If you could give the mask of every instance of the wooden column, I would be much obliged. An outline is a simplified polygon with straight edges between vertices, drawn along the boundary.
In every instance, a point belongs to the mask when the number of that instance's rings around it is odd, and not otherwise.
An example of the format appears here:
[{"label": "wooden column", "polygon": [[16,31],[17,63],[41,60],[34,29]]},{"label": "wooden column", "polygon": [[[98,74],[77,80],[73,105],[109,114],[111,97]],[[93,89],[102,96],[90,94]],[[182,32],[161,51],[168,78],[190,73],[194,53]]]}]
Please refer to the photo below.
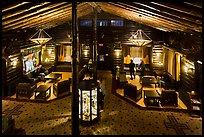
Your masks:
[{"label": "wooden column", "polygon": [[72,35],[73,39],[72,46],[72,135],[74,136],[78,136],[80,134],[79,131],[79,101],[78,84],[78,74],[77,51],[77,3],[76,1],[72,1]]},{"label": "wooden column", "polygon": [[93,76],[94,80],[97,80],[97,12],[95,8],[93,8],[94,12],[93,26],[94,28],[93,27],[94,33],[93,48],[93,58],[94,68],[95,70]]}]

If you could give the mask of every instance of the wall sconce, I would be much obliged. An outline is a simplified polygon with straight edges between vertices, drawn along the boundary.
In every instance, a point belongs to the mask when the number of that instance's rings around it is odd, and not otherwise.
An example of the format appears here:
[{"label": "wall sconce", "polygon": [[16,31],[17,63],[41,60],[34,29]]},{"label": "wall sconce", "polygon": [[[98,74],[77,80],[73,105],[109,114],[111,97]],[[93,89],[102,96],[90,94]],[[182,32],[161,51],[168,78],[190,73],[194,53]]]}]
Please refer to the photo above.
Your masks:
[{"label": "wall sconce", "polygon": [[120,42],[116,42],[114,45],[114,51],[115,55],[117,58],[121,55],[122,49]]},{"label": "wall sconce", "polygon": [[16,57],[15,59],[11,59],[12,63],[11,61],[11,65],[14,67],[12,68],[16,68],[18,61]]},{"label": "wall sconce", "polygon": [[52,50],[50,50],[52,49],[48,50],[48,54],[51,54]]},{"label": "wall sconce", "polygon": [[188,71],[188,67],[186,66],[184,66],[184,72],[187,73]]},{"label": "wall sconce", "polygon": [[89,55],[90,49],[89,45],[85,44],[82,44],[82,53],[84,57],[88,57]]},{"label": "wall sconce", "polygon": [[119,57],[122,50],[120,49],[116,49],[114,50],[116,57]]},{"label": "wall sconce", "polygon": [[189,66],[184,66],[184,72],[188,74],[188,73],[192,73],[194,70],[194,68]]},{"label": "wall sconce", "polygon": [[88,54],[88,50],[84,50],[83,53],[84,51],[84,56],[87,56]]},{"label": "wall sconce", "polygon": [[158,61],[158,65],[161,66],[164,64],[160,62],[159,63]]},{"label": "wall sconce", "polygon": [[159,57],[160,55],[160,53],[156,53],[156,56]]},{"label": "wall sconce", "polygon": [[45,62],[49,62],[49,59],[47,58],[46,57]]}]

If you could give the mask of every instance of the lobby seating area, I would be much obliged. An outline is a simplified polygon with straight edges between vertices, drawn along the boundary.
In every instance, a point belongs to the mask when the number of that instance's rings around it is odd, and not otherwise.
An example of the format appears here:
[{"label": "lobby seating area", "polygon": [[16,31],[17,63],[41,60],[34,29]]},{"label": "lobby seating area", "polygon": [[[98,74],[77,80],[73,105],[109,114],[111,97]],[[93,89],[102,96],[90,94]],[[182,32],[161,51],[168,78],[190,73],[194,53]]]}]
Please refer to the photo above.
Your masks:
[{"label": "lobby seating area", "polygon": [[[113,93],[112,88],[112,74],[108,71],[99,71],[98,76],[103,82],[105,89],[104,108],[101,114],[100,120],[96,123],[92,125],[88,126],[80,126],[80,135],[202,135],[202,117],[192,117],[187,113],[180,111],[157,111],[149,109],[141,109],[128,101],[122,98]],[[15,128],[20,129],[24,129],[24,134],[29,135],[72,135],[71,130],[72,126],[71,119],[71,104],[72,100],[71,96],[65,96],[65,97],[51,102],[45,103],[38,103],[6,100],[2,100],[2,113],[8,115],[13,112],[12,118],[15,119]],[[127,76],[128,83],[136,84],[140,88],[139,82],[138,75],[137,75],[135,80],[130,80],[129,76]],[[69,74],[63,73],[62,77],[70,76]],[[139,104],[142,100],[142,97],[138,102]],[[181,104],[179,101],[178,103],[179,107]],[[173,125],[171,127],[166,125]]]},{"label": "lobby seating area", "polygon": [[40,99],[40,102],[45,103],[51,101],[55,101],[53,100],[59,99],[63,97],[71,95],[71,86],[72,88],[71,81],[71,72],[52,72],[49,74],[56,74],[61,76],[54,80],[52,79],[46,79],[43,81],[41,80],[35,84],[25,83],[19,83],[16,87],[16,93],[13,95],[6,98],[4,99],[9,100],[27,101],[35,102],[39,102],[39,98],[37,99],[36,100],[35,93],[36,90],[39,86],[44,85],[50,86],[50,96],[44,99]]}]

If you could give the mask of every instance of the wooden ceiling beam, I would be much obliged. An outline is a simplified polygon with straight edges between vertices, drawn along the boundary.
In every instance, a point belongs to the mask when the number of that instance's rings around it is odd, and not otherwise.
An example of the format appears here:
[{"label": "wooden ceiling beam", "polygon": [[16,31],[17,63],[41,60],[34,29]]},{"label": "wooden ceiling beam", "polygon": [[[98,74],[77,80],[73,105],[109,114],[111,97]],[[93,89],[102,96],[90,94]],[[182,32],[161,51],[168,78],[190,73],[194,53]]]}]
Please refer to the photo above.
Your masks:
[{"label": "wooden ceiling beam", "polygon": [[34,11],[32,10],[28,12],[32,12],[31,13],[20,16],[19,15],[17,19],[17,17],[14,19],[10,19],[6,21],[3,21],[2,26],[4,26],[10,23],[12,23],[20,20],[23,19],[31,17],[33,15],[35,15],[46,11],[59,6],[64,4],[67,2],[64,2],[60,3],[56,3],[41,9],[37,10],[35,9]]},{"label": "wooden ceiling beam", "polygon": [[49,16],[48,17],[53,14],[57,14],[61,12],[63,12],[63,10],[68,10],[66,9],[70,10],[71,8],[71,4],[67,4],[69,5],[66,5],[56,9],[50,10],[47,12],[43,12],[45,13],[40,14],[41,18],[40,16],[39,18],[39,14],[34,16],[27,19],[26,17],[26,19],[22,19],[22,20],[15,23],[10,24],[4,27],[2,28],[4,29],[13,28],[17,29],[15,28],[18,28],[29,25],[30,24],[31,24],[36,21],[40,21],[40,19],[42,23],[42,19],[45,17],[48,18],[45,16]]},{"label": "wooden ceiling beam", "polygon": [[[191,21],[187,20],[185,17],[187,16],[182,15],[177,12],[173,12],[173,13],[170,11],[163,8],[162,10],[162,8],[157,6],[158,5],[154,5],[150,3],[138,3],[134,2],[134,3],[145,7],[139,7],[139,9],[146,9],[146,11],[154,13],[161,18],[168,20],[172,22],[174,22],[186,27],[186,28],[194,30],[200,32],[202,32],[202,20],[196,20],[192,21],[194,19],[192,18],[191,17]],[[198,23],[199,21],[200,25],[196,23]],[[136,7],[135,4],[134,6]]]},{"label": "wooden ceiling beam", "polygon": [[[142,14],[144,13],[140,12],[133,12],[126,9],[120,8],[117,7],[112,5],[109,3],[97,2],[97,4],[99,4],[102,10],[109,13],[114,14],[123,18],[125,18],[129,20],[135,21],[136,22],[142,22],[142,24],[155,28],[160,30],[167,31],[172,31],[176,30],[171,27],[169,26],[164,26],[164,24],[162,24],[159,26],[156,20],[148,17],[148,16]],[[144,17],[145,18],[141,21],[141,17],[140,19],[139,15],[143,15]],[[178,29],[180,29],[179,27]]]},{"label": "wooden ceiling beam", "polygon": [[[39,29],[40,28],[47,28],[48,24],[53,21],[57,21],[56,22],[60,19],[65,18],[69,18],[71,19],[67,21],[70,21],[71,20],[72,10],[71,8],[68,9],[58,13],[53,14],[49,16],[46,16],[42,19],[44,20],[43,22],[37,21],[33,22],[31,26],[23,27],[21,28],[24,29],[28,27],[31,28],[35,28],[34,27]],[[78,9],[79,8],[77,12],[78,16],[86,15],[90,13],[91,11],[92,13],[92,7],[91,9],[89,5],[80,4],[82,5],[78,5]],[[44,26],[46,27],[43,27]]]},{"label": "wooden ceiling beam", "polygon": [[43,2],[45,3],[34,5],[32,4],[34,3],[29,3],[29,5],[27,9],[22,9],[17,11],[11,12],[8,13],[2,16],[2,21],[9,18],[16,16],[23,13],[27,12],[36,8],[38,8],[45,5],[52,3],[50,2]]},{"label": "wooden ceiling beam", "polygon": [[[155,26],[158,30],[159,26],[164,26],[168,28],[171,28],[175,30],[183,30],[187,29],[182,26],[171,21],[171,22],[167,20],[165,20],[154,15],[151,15],[148,11],[142,10],[141,10],[138,8],[134,7],[136,10],[133,11],[132,9],[133,8],[127,8],[127,4],[126,6],[124,6],[121,8],[116,10],[124,10],[125,7],[127,9],[121,13],[124,14],[126,12],[128,11],[126,10],[132,10],[131,12],[133,13],[129,13],[130,15],[134,15],[131,17],[138,18],[138,22],[144,22],[142,23],[146,22],[148,25],[149,26],[153,25],[151,24],[153,23],[157,26]],[[139,16],[140,15],[144,16],[141,19]],[[115,5],[117,4],[115,3],[111,3]],[[122,5],[117,5],[120,6]],[[136,14],[137,16],[135,16]],[[161,31],[161,28],[160,29]]]},{"label": "wooden ceiling beam", "polygon": [[190,1],[186,2],[183,2],[186,4],[197,7],[198,8],[202,9],[202,2],[191,2],[193,1],[189,2]]},{"label": "wooden ceiling beam", "polygon": [[[163,6],[162,4],[160,5],[149,3],[136,3],[142,5],[143,6],[150,7],[149,11],[150,10],[154,10],[155,12],[159,12],[160,14],[164,16],[168,16],[168,17],[186,24],[189,24],[202,25],[202,19],[191,15],[187,14],[183,12],[178,11],[174,9],[169,7],[170,6]],[[133,2],[135,3],[137,2]]]},{"label": "wooden ceiling beam", "polygon": [[[183,29],[187,29],[191,28],[193,30],[198,31],[202,31],[202,27],[198,25],[194,25],[194,26],[191,24],[183,24],[185,23],[177,20],[178,19],[173,19],[172,17],[159,12],[154,10],[149,9],[151,8],[146,8],[150,6],[148,6],[144,4],[138,3],[136,3],[136,5],[132,3],[131,4],[130,6],[129,3],[118,3],[121,4],[117,6],[124,5],[122,8],[128,9],[133,11],[136,12],[140,12],[145,13],[151,18],[156,18],[161,21],[164,21],[160,23],[168,23],[167,25],[174,25],[171,27],[176,27],[174,26],[185,28]],[[145,5],[146,7],[144,7]],[[157,22],[159,23],[161,22]]]},{"label": "wooden ceiling beam", "polygon": [[27,4],[31,2],[22,2],[18,4],[13,4],[7,7],[3,7],[2,9],[2,13],[3,13],[9,10],[16,8],[25,4]]},{"label": "wooden ceiling beam", "polygon": [[[65,23],[72,20],[71,18],[71,14],[70,16],[62,19],[62,18],[57,19],[59,20],[54,20],[52,24],[51,22],[50,25],[49,24],[47,28],[46,26],[47,29],[52,28]],[[78,13],[78,18],[84,16],[93,12],[93,10],[89,9],[84,9],[86,10],[84,13],[84,11],[80,13]],[[57,21],[60,20],[60,22]],[[57,23],[59,24],[56,24]]]},{"label": "wooden ceiling beam", "polygon": [[200,9],[187,8],[183,6],[178,6],[178,5],[165,2],[150,2],[153,4],[157,5],[170,9],[175,10],[175,11],[184,13],[190,15],[200,18],[202,18],[202,13]]}]

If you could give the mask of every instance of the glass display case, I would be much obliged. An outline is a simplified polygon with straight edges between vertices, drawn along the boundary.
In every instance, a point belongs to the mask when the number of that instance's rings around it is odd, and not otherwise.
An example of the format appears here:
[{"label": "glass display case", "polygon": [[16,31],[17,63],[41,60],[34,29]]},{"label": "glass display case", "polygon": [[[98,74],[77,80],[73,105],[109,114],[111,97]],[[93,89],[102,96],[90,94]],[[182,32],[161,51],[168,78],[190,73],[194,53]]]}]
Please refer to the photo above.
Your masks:
[{"label": "glass display case", "polygon": [[96,83],[91,79],[92,80],[83,80],[83,81],[79,83],[79,118],[83,124],[83,122],[89,122],[91,123],[99,118],[99,106],[97,99],[98,101],[98,87]]}]

